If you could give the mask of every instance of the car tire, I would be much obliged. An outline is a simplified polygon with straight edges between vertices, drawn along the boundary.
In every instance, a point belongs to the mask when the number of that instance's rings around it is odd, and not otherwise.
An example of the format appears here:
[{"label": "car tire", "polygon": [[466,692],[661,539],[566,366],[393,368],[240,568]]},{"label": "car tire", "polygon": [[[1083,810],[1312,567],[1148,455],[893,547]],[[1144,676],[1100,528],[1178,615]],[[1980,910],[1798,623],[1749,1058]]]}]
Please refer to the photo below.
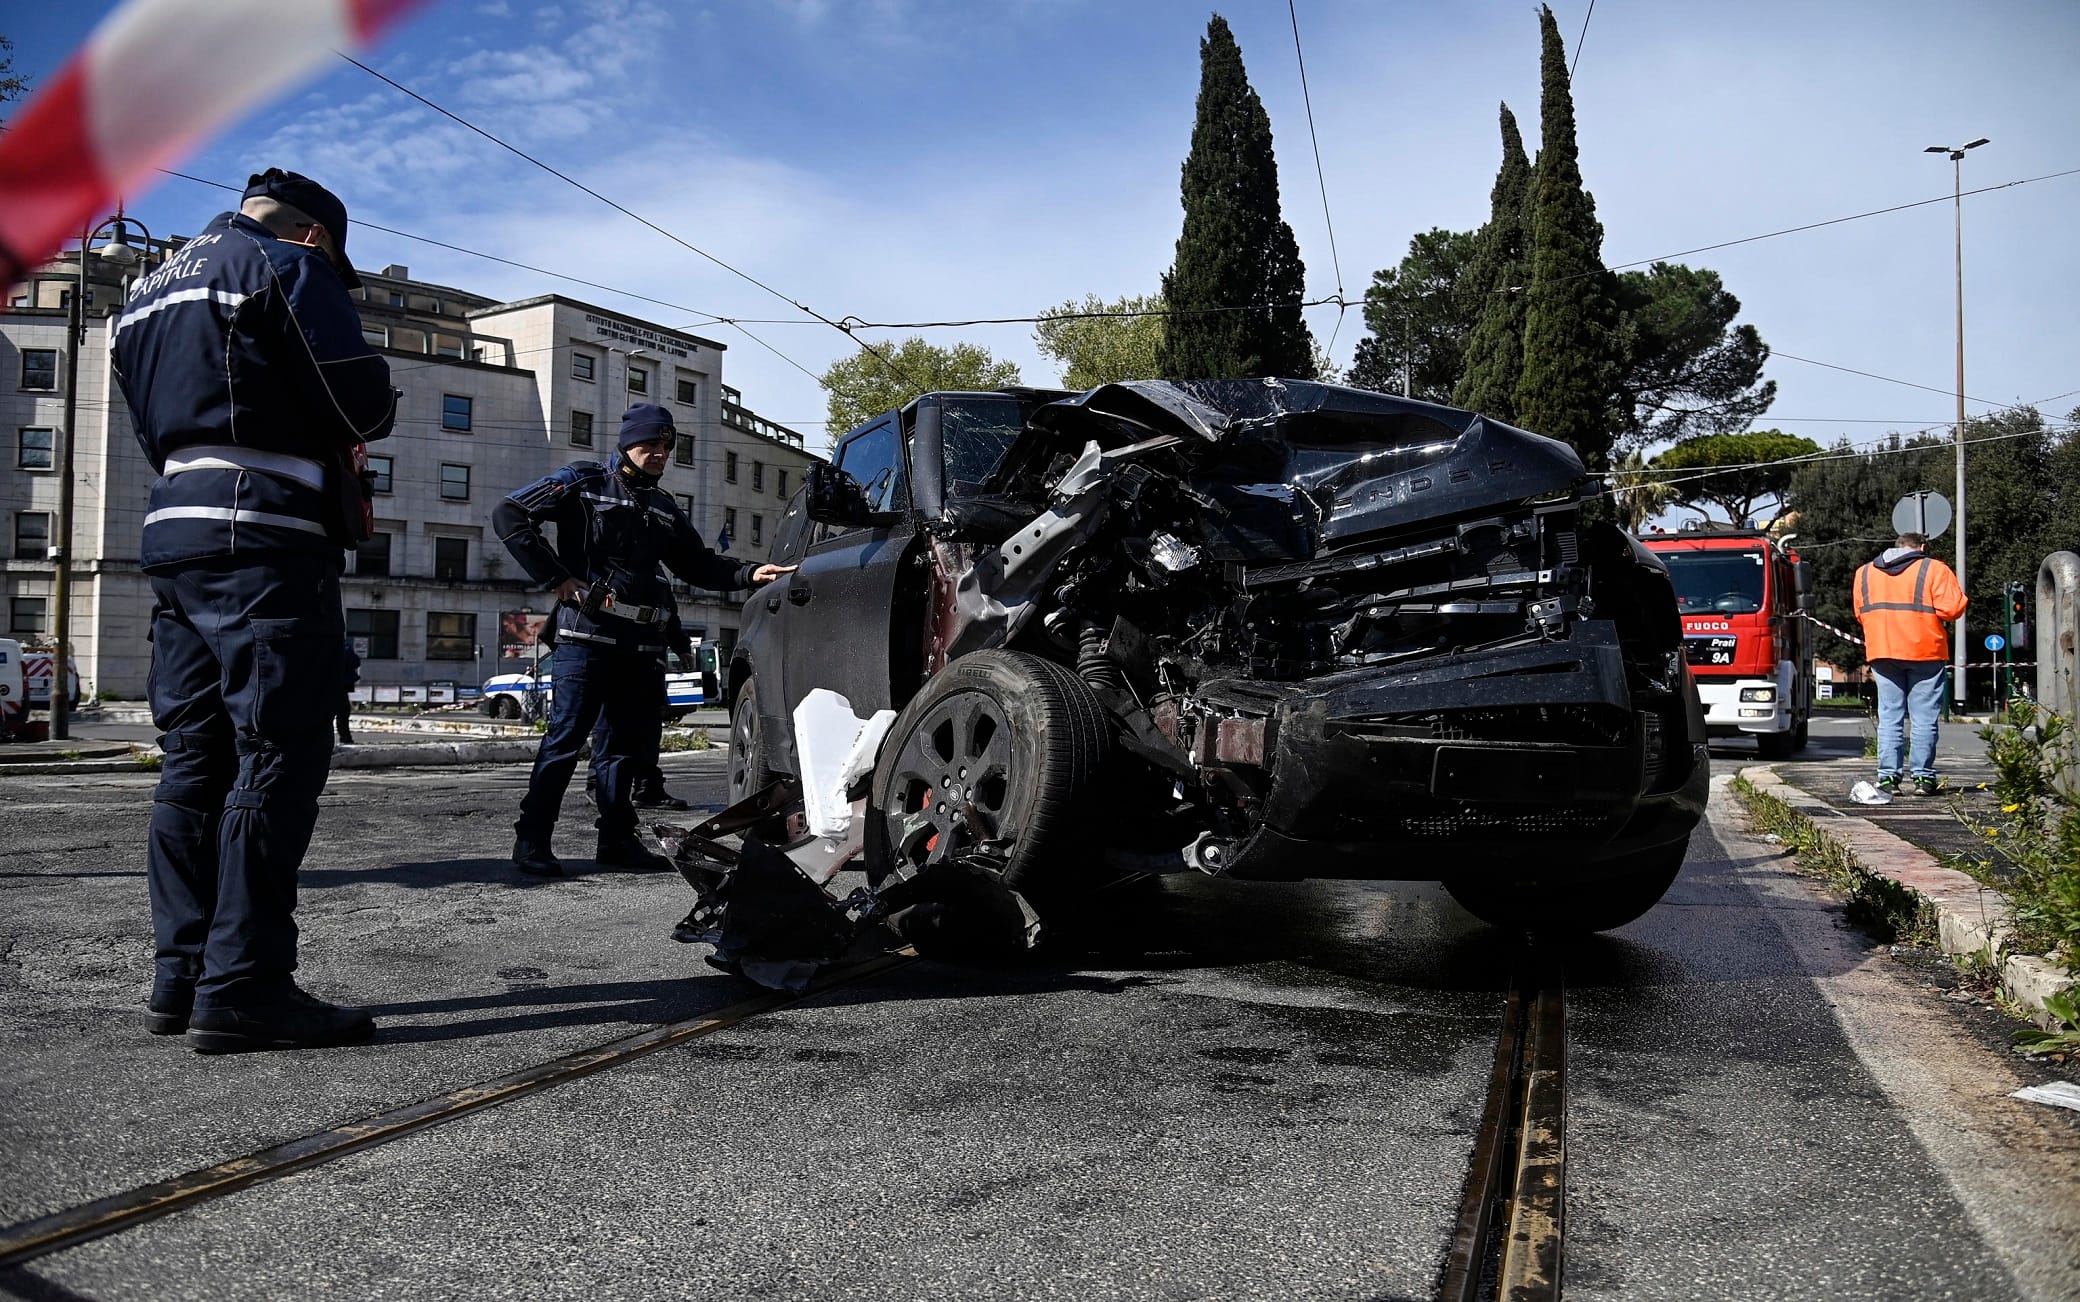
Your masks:
[{"label": "car tire", "polygon": [[[959,658],[931,679],[890,726],[874,776],[871,807],[881,821],[892,862],[912,868],[984,841],[1009,842],[1002,878],[1044,916],[1099,884],[1090,868],[1095,856],[1080,853],[1093,822],[1089,804],[1111,748],[1111,727],[1105,710],[1086,683],[1060,664],[1024,653],[990,650]],[[955,788],[963,794],[953,802],[936,798]]]},{"label": "car tire", "polygon": [[[731,708],[726,777],[726,805],[732,806],[767,787],[779,775],[765,763],[764,721],[759,711],[756,677],[746,676]],[[745,830],[768,842],[776,844],[786,839],[786,819],[763,820]]]},{"label": "car tire", "polygon": [[1796,752],[1803,752],[1808,747],[1810,731],[1808,719],[1800,722],[1794,730],[1792,737],[1792,749]]},{"label": "car tire", "polygon": [[510,696],[501,695],[496,702],[495,717],[506,720],[516,720],[520,718],[522,713],[521,706],[518,700]]},{"label": "car tire", "polygon": [[1794,731],[1784,733],[1756,734],[1758,756],[1763,759],[1775,760],[1788,758],[1801,743]]},{"label": "car tire", "polygon": [[1502,876],[1449,879],[1443,883],[1454,900],[1483,922],[1503,929],[1553,934],[1578,934],[1611,930],[1640,918],[1659,902],[1678,876],[1688,852],[1688,836],[1678,843],[1635,854],[1599,867],[1593,878],[1530,881]]}]

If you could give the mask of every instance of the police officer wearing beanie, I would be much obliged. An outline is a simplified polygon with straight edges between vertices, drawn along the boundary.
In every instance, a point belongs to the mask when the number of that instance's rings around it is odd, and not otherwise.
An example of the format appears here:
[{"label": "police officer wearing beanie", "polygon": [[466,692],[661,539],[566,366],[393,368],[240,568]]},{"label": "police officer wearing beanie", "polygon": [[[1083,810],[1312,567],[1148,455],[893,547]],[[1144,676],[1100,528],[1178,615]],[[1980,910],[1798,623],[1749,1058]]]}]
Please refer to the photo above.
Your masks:
[{"label": "police officer wearing beanie", "polygon": [[[616,464],[576,462],[507,496],[492,513],[495,531],[528,574],[556,596],[553,705],[516,826],[513,862],[525,874],[556,877],[563,870],[551,847],[553,829],[581,748],[596,723],[603,722],[604,757],[595,757],[599,773],[597,863],[648,870],[670,867],[638,838],[629,787],[655,757],[672,599],[660,566],[692,585],[722,592],[758,586],[791,572],[794,567],[732,562],[707,548],[673,498],[657,486],[677,435],[669,412],[657,405],[639,403],[623,415]],[[555,546],[543,538],[542,525],[556,524]]]},{"label": "police officer wearing beanie", "polygon": [[151,818],[147,873],[157,949],[148,1029],[160,1035],[187,1032],[199,1052],[314,1046],[364,1039],[374,1028],[365,1012],[316,1000],[295,985],[297,879],[330,765],[333,714],[347,650],[339,586],[344,550],[367,538],[367,492],[356,462],[360,444],[389,434],[396,410],[387,364],[366,344],[349,290],[360,282],[346,256],[347,212],[336,195],[299,174],[273,169],[252,177],[238,212],[220,214],[133,287],[111,328],[115,369],[146,457],[158,475],[143,523],[140,561],[154,593],[149,701],[165,750]]}]

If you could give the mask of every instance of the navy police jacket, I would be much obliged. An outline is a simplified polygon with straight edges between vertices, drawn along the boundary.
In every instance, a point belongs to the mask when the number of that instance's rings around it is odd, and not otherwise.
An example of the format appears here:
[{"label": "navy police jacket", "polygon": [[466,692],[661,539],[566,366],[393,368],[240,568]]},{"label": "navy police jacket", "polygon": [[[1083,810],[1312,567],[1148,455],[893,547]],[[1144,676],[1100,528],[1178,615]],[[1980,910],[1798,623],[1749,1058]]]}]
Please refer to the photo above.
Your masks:
[{"label": "navy police jacket", "polygon": [[[552,588],[573,577],[588,587],[602,583],[613,595],[612,603],[593,610],[580,603],[564,603],[558,611],[556,639],[663,650],[675,607],[660,565],[691,585],[722,592],[750,587],[757,564],[734,562],[707,547],[672,496],[653,485],[638,483],[598,462],[577,462],[511,493],[493,511],[493,527],[516,560],[536,582]],[[543,536],[542,525],[554,522],[557,540],[553,548]]]},{"label": "navy police jacket", "polygon": [[229,212],[217,216],[163,265],[137,281],[111,327],[114,365],[146,457],[158,474],[144,523],[141,560],[146,571],[207,557],[288,552],[338,553],[360,539],[360,486],[351,461],[355,444],[387,436],[396,416],[388,365],[364,340],[358,313],[336,271],[319,251],[278,239],[257,221]]}]

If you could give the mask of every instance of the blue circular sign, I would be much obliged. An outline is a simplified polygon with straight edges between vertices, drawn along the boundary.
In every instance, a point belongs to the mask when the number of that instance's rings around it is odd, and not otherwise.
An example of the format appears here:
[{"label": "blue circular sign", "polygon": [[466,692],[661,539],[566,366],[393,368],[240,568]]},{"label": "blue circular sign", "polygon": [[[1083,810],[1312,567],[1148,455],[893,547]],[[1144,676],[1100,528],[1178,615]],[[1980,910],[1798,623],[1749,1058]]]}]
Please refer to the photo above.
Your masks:
[{"label": "blue circular sign", "polygon": [[2005,638],[1999,634],[1988,634],[1984,640],[1984,646],[1989,651],[2000,651],[2005,645]]}]

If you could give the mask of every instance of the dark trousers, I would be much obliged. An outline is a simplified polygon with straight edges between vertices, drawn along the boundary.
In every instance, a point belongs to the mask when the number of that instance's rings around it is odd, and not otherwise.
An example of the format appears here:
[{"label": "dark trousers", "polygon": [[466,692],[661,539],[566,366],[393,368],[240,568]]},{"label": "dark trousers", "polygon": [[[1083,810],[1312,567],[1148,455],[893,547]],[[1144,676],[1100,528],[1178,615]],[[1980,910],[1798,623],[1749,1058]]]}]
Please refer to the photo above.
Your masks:
[{"label": "dark trousers", "polygon": [[231,1006],[281,990],[296,966],[296,876],[313,831],[330,761],[333,692],[342,672],[344,624],[337,578],[340,564],[327,557],[283,556],[259,564],[243,558],[217,558],[153,576],[152,659],[148,695],[165,753],[153,808],[147,864],[160,986],[195,984],[197,1008]]},{"label": "dark trousers", "polygon": [[603,729],[595,745],[594,768],[599,780],[597,828],[604,834],[634,830],[637,822],[630,799],[632,784],[645,765],[654,764],[659,724],[657,703],[662,689],[663,669],[656,652],[564,640],[556,647],[553,674],[554,692],[547,732],[539,749],[516,829],[522,839],[547,845],[583,744],[596,725]]}]

